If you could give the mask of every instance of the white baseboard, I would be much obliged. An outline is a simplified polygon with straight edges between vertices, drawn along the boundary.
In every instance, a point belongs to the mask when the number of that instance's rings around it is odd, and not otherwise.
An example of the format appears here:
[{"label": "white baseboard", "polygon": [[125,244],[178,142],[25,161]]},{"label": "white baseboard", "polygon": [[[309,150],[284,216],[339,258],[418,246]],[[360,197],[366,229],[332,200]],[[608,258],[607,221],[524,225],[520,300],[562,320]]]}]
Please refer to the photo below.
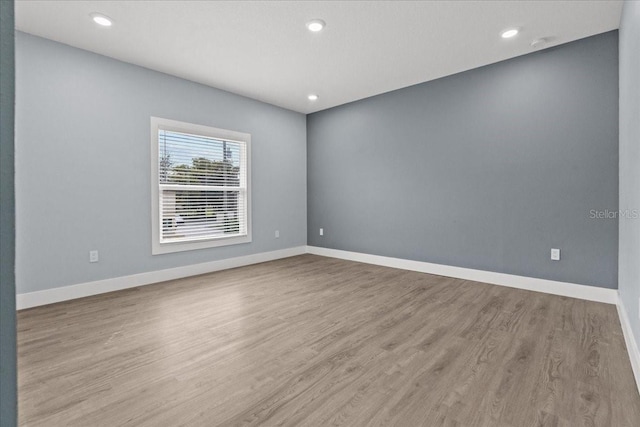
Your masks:
[{"label": "white baseboard", "polygon": [[367,254],[311,246],[291,248],[192,265],[113,278],[16,295],[17,310],[73,299],[186,277],[274,260],[307,253],[408,270],[487,283],[612,304],[617,304],[617,294],[616,290],[493,272]]},{"label": "white baseboard", "polygon": [[16,294],[16,306],[18,310],[74,299],[150,284],[213,272],[233,268],[290,257],[306,253],[306,246],[296,247],[215,261],[191,265],[155,271],[67,286],[20,294]]},{"label": "white baseboard", "polygon": [[617,307],[621,325],[632,368],[639,393],[640,391],[640,351],[632,330],[627,310],[626,309],[621,298],[618,299]]},{"label": "white baseboard", "polygon": [[311,246],[307,246],[307,253],[377,265],[463,279],[540,292],[611,304],[616,304],[618,299],[617,290],[534,278],[486,271],[396,258],[332,249]]}]

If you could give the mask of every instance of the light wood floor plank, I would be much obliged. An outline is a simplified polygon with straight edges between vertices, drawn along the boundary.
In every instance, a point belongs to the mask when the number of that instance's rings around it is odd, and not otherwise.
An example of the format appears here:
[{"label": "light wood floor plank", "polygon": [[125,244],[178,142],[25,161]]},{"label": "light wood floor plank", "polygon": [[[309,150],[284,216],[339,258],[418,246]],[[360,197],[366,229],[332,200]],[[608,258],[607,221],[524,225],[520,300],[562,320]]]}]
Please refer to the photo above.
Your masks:
[{"label": "light wood floor plank", "polygon": [[218,425],[331,426],[436,426],[465,427],[592,426],[635,427],[640,425],[640,405],[615,306],[310,255],[302,256],[20,311],[18,315],[19,414],[21,426],[207,426]]}]

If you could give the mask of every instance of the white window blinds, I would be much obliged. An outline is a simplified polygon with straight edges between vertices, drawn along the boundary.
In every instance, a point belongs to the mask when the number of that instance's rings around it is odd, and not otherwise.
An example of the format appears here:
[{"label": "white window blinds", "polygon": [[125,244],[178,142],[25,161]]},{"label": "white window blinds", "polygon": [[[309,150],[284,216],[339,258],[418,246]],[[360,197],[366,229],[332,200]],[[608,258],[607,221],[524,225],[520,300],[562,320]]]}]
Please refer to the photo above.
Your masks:
[{"label": "white window blinds", "polygon": [[160,126],[157,131],[159,216],[159,244],[229,238],[247,235],[248,202],[247,183],[247,142],[220,139],[205,135],[164,129]]}]

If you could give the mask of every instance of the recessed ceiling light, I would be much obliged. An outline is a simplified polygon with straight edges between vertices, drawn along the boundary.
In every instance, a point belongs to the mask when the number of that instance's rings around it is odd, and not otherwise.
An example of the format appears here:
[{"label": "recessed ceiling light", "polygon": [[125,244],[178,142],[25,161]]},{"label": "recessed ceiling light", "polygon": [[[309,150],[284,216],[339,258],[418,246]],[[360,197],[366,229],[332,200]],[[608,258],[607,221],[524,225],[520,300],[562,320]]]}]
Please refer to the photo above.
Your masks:
[{"label": "recessed ceiling light", "polygon": [[107,27],[109,27],[113,25],[113,20],[105,15],[98,13],[91,13],[90,15],[95,23],[102,26]]},{"label": "recessed ceiling light", "polygon": [[314,19],[307,22],[306,25],[309,30],[313,32],[318,32],[322,30],[325,26],[326,25],[325,21],[324,21],[320,19]]},{"label": "recessed ceiling light", "polygon": [[311,101],[315,101],[319,98],[318,95],[314,94],[310,94],[309,96],[308,94],[308,99]]},{"label": "recessed ceiling light", "polygon": [[510,29],[506,29],[501,32],[501,37],[504,38],[511,38],[515,36],[519,33],[519,29],[517,28],[508,28]]}]

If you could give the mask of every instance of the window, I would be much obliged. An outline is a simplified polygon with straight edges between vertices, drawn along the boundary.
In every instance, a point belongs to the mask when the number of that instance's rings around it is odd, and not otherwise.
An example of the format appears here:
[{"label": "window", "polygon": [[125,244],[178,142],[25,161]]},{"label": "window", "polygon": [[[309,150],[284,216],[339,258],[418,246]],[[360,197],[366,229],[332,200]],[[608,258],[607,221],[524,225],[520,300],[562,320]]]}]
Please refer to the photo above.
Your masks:
[{"label": "window", "polygon": [[251,242],[249,173],[250,145],[250,135],[243,133],[152,117],[151,121],[152,185],[152,254],[158,254]]}]

